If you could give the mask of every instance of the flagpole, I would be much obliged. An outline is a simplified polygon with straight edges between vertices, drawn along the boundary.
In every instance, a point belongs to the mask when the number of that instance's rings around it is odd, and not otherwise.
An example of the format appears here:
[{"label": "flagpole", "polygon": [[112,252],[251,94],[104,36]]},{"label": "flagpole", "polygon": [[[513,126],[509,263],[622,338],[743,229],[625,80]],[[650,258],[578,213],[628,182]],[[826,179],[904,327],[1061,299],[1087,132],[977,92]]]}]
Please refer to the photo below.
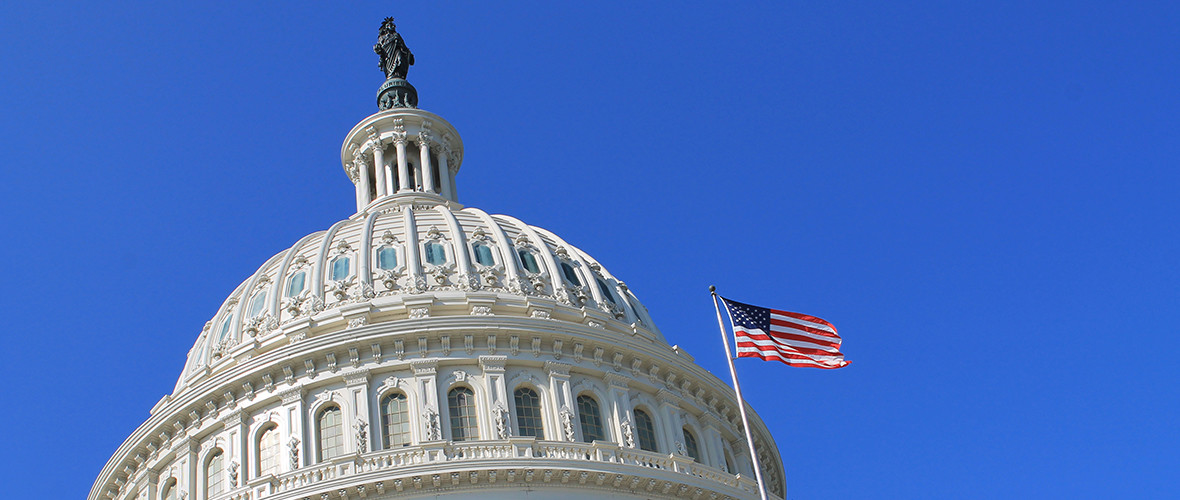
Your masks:
[{"label": "flagpole", "polygon": [[709,288],[714,302],[717,320],[725,348],[725,352],[743,425],[751,459],[752,466],[754,470],[761,500],[767,500],[767,494],[760,468],[750,426],[748,420],[744,401],[742,397],[734,363],[734,359],[729,344],[729,336],[724,327],[715,287],[711,285]]}]

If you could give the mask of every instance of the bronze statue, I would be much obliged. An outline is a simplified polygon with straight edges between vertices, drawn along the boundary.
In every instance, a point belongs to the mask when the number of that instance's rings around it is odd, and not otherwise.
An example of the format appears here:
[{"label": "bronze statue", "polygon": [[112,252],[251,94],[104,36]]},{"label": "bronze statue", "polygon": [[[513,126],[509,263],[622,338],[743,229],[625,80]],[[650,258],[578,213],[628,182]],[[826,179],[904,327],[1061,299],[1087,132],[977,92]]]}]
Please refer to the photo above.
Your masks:
[{"label": "bronze statue", "polygon": [[387,79],[399,78],[405,79],[408,71],[408,67],[414,64],[414,56],[405,44],[401,36],[397,32],[393,17],[386,17],[380,27],[378,43],[374,46],[374,50],[380,57],[379,66],[385,74]]}]

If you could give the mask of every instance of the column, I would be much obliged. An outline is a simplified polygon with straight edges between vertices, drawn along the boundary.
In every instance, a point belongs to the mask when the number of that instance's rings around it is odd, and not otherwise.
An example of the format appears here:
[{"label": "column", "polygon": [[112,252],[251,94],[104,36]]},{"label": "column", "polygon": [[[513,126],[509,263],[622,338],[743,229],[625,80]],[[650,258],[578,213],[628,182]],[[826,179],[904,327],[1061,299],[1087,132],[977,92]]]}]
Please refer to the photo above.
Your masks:
[{"label": "column", "polygon": [[355,184],[356,192],[357,211],[359,212],[369,203],[368,197],[369,195],[367,185],[368,173],[364,163],[354,159],[351,163],[351,168],[356,170],[355,176],[350,176]]},{"label": "column", "polygon": [[[415,378],[415,386],[418,397],[417,404],[411,405],[412,412],[416,408],[419,412],[418,425],[414,426],[413,434],[418,443],[442,439],[443,414],[446,409],[441,407],[438,402],[437,373],[437,359],[421,359],[410,362]],[[438,427],[432,433],[432,426]],[[430,434],[437,432],[434,436]]]},{"label": "column", "polygon": [[679,455],[683,445],[677,447],[677,443],[683,443],[683,423],[680,417],[680,406],[676,397],[665,389],[660,389],[657,393],[657,399],[659,403],[659,423],[658,428],[662,430],[660,433],[663,438],[661,445],[661,450],[667,450],[669,454]]},{"label": "column", "polygon": [[[354,413],[351,417],[345,420],[346,429],[352,430],[353,438],[345,441],[351,441],[353,451],[360,453],[366,453],[379,447],[375,438],[376,430],[369,417],[369,369],[361,369],[342,375],[346,385],[347,396]],[[364,429],[363,437],[361,431],[362,424]]]},{"label": "column", "polygon": [[384,149],[382,144],[379,139],[374,138],[370,144],[373,152],[374,166],[374,170],[376,173],[377,183],[376,188],[377,196],[381,197],[389,194],[387,181],[385,173],[384,158]]},{"label": "column", "polygon": [[[607,372],[604,377],[608,385],[609,423],[614,441],[623,446],[635,447],[634,420],[631,411],[632,407],[628,390],[628,379],[623,376]],[[627,434],[624,430],[624,421],[630,428],[632,442],[628,443]]]},{"label": "column", "polygon": [[[571,365],[550,361],[545,362],[545,368],[549,375],[551,402],[553,410],[551,414],[555,416],[556,422],[552,422],[553,428],[557,430],[555,440],[575,441],[578,427],[571,392],[569,371]],[[570,430],[566,429],[567,419]]]},{"label": "column", "polygon": [[[487,426],[489,432],[482,436],[490,436],[490,439],[507,439],[512,433],[510,419],[508,415],[509,406],[506,391],[505,372],[506,356],[500,355],[482,355],[478,358],[484,377],[488,401],[486,401],[491,415]],[[499,428],[502,423],[503,429]]]},{"label": "column", "polygon": [[398,182],[399,188],[397,192],[399,193],[412,191],[413,187],[408,180],[410,179],[406,155],[406,140],[404,135],[394,135],[394,142],[396,149],[396,155],[398,174]]},{"label": "column", "polygon": [[283,414],[280,420],[285,421],[285,425],[280,425],[280,447],[286,458],[280,462],[284,465],[280,470],[292,471],[305,464],[311,463],[307,456],[311,448],[305,432],[305,413],[302,386],[298,386],[280,393]]},{"label": "column", "polygon": [[198,440],[193,438],[188,438],[184,447],[187,458],[187,464],[183,463],[179,469],[183,470],[181,478],[178,478],[177,488],[184,488],[177,491],[187,491],[190,498],[196,498],[198,484],[198,453],[200,448],[200,444]]},{"label": "column", "polygon": [[428,134],[421,132],[418,141],[419,146],[423,191],[430,193],[434,193],[434,177],[430,159],[430,138]]},{"label": "column", "polygon": [[454,200],[451,188],[451,175],[448,163],[448,151],[444,148],[440,147],[438,153],[438,166],[440,173],[440,179],[442,184],[441,189],[441,194],[445,199]]}]

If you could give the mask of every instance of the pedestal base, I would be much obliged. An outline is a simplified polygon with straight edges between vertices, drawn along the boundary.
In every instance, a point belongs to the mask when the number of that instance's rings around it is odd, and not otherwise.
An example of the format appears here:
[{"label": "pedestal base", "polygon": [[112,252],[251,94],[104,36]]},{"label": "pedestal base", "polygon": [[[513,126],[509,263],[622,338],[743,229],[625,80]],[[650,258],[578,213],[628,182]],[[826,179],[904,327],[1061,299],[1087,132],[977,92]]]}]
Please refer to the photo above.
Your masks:
[{"label": "pedestal base", "polygon": [[379,109],[383,111],[393,108],[417,108],[418,100],[416,89],[404,79],[400,78],[392,78],[387,80],[378,90],[377,98]]}]

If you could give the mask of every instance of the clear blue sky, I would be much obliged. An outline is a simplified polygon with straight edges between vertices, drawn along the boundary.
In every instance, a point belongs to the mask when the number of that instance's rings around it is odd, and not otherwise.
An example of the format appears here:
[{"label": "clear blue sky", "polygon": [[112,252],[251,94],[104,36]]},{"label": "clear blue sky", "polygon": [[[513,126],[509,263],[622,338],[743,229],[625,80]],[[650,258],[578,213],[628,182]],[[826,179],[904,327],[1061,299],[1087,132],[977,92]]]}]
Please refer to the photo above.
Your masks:
[{"label": "clear blue sky", "polygon": [[447,118],[463,135],[467,153],[458,181],[462,202],[550,229],[593,255],[637,292],[667,336],[715,374],[726,375],[707,285],[739,300],[822,316],[839,327],[851,367],[825,372],[741,359],[738,367],[750,400],[772,429],[784,458],[790,498],[1180,498],[1179,291],[1180,15],[1176,2],[886,2],[837,6],[794,3],[530,3],[343,2],[99,3],[4,2],[0,7],[0,184],[3,338],[0,480],[8,498],[82,498],[111,454],[173,386],[196,335],[229,293],[268,257],[354,212],[353,191],[337,159],[345,132],[373,111],[381,76],[371,49],[381,17],[393,14],[418,62],[409,73],[424,108]]}]

